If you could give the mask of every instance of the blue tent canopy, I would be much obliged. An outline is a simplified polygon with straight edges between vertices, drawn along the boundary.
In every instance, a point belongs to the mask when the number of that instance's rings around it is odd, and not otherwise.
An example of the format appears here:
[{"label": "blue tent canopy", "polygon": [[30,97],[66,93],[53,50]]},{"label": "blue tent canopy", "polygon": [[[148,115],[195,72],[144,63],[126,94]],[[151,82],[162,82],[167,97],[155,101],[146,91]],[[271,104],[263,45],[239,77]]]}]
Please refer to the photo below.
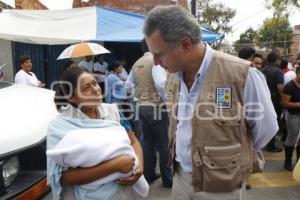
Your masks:
[{"label": "blue tent canopy", "polygon": [[[96,40],[107,42],[140,42],[144,36],[142,30],[145,18],[147,18],[143,15],[137,14],[108,8],[100,7],[96,7],[97,24],[96,33]],[[202,40],[208,42],[213,42],[224,38],[224,34],[216,33],[203,28],[201,28]]]},{"label": "blue tent canopy", "polygon": [[[77,8],[65,10],[3,10],[0,14],[0,38],[14,41],[37,44],[48,44],[52,45],[57,44],[66,44],[84,41],[122,42],[140,42],[143,37],[143,25],[146,17],[143,15],[107,8],[101,7],[87,7],[85,8]],[[213,42],[222,39],[224,35],[220,34],[201,28],[202,34],[202,40],[209,42]]]}]

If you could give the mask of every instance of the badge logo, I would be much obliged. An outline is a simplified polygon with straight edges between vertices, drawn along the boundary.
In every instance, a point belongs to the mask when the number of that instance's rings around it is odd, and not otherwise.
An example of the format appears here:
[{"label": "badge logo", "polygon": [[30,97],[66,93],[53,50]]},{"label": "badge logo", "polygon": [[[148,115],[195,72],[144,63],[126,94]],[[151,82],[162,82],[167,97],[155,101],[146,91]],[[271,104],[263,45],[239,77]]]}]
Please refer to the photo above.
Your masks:
[{"label": "badge logo", "polygon": [[230,109],[232,106],[232,93],[231,88],[227,87],[216,88],[216,104],[218,109]]}]

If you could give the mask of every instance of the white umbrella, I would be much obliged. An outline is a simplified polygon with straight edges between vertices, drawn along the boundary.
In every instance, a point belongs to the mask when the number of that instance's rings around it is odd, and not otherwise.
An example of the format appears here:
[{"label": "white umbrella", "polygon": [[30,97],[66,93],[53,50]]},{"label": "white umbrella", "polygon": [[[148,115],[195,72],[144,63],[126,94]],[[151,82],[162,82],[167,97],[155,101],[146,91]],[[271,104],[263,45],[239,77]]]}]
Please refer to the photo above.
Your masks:
[{"label": "white umbrella", "polygon": [[95,43],[90,43],[80,42],[82,43],[75,44],[68,47],[58,56],[57,60],[69,58],[74,58],[87,56],[103,54],[109,53],[111,52],[99,44]]}]

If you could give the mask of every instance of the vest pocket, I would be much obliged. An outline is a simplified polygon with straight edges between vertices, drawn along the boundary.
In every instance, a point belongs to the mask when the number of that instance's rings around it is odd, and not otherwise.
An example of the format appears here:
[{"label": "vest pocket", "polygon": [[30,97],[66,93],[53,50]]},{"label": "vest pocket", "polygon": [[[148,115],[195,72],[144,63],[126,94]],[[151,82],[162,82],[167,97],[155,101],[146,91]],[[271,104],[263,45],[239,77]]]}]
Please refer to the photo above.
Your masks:
[{"label": "vest pocket", "polygon": [[234,145],[218,147],[204,147],[203,162],[203,190],[207,192],[230,192],[241,187],[242,185],[242,177],[240,169],[241,161],[240,156],[241,158],[241,146],[239,143]]}]

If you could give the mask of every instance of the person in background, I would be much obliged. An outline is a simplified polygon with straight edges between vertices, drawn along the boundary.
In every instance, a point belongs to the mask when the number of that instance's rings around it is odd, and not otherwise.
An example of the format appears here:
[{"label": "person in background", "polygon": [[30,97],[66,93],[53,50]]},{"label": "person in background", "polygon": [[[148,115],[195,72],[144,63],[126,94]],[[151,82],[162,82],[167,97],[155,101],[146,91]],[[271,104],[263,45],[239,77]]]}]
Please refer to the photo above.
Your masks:
[{"label": "person in background", "polygon": [[293,70],[294,72],[295,68],[294,66],[295,60],[294,55],[290,55],[292,54],[288,55],[288,66],[287,66],[289,70]]},{"label": "person in background", "polygon": [[24,84],[32,86],[41,87],[45,88],[45,84],[38,80],[35,74],[31,71],[32,69],[32,64],[31,57],[26,55],[22,55],[24,56],[20,56],[19,60],[19,64],[21,69],[16,73],[15,78],[15,83],[20,84]]},{"label": "person in background", "polygon": [[67,59],[69,60],[66,60],[64,66],[66,71],[68,69],[76,66],[77,68],[78,64],[76,61],[75,61],[71,59]]},{"label": "person in background", "polygon": [[256,50],[252,47],[248,45],[243,46],[240,50],[239,49],[238,56],[239,58],[250,61],[251,63],[253,60],[254,56],[256,52]]},{"label": "person in background", "polygon": [[84,60],[83,60],[77,65],[80,67],[87,70],[88,72],[93,73],[94,67],[93,57],[91,56],[86,56],[85,55]]},{"label": "person in background", "polygon": [[[272,102],[277,115],[277,121],[279,125],[279,123],[282,113],[281,97],[284,85],[284,75],[282,71],[280,69],[281,59],[280,55],[277,51],[273,51],[267,55],[267,64],[261,71],[265,76],[271,96]],[[282,150],[281,148],[276,145],[275,135],[267,145],[266,150],[272,152],[281,152]]]},{"label": "person in background", "polygon": [[282,72],[284,73],[282,74],[288,73],[286,72],[290,71],[288,67],[288,60],[283,58],[282,57],[280,67]]},{"label": "person in background", "polygon": [[94,68],[93,66],[94,71],[93,74],[101,88],[104,94],[105,92],[105,77],[108,72],[108,64],[104,59],[104,55],[97,55],[95,59]]},{"label": "person in background", "polygon": [[255,55],[254,53],[252,64],[252,66],[259,70],[261,70],[263,66],[263,56],[260,54],[256,53]]},{"label": "person in background", "polygon": [[120,106],[124,105],[124,103],[128,100],[128,96],[127,94],[128,92],[126,86],[125,88],[125,83],[124,81],[120,79],[118,75],[121,73],[123,68],[122,67],[121,63],[119,61],[115,61],[108,66],[108,70],[109,72],[105,78],[105,91],[106,91],[105,95],[105,99],[106,103],[116,103]]},{"label": "person in background", "polygon": [[123,66],[124,65],[121,65],[122,69],[121,73],[118,74],[119,78],[123,81],[126,81],[128,77],[128,74],[126,70]]},{"label": "person in background", "polygon": [[283,104],[287,110],[286,114],[287,132],[287,137],[285,141],[285,159],[284,166],[288,171],[292,171],[293,169],[292,158],[295,145],[296,145],[296,152],[297,158],[296,160],[297,162],[300,156],[300,148],[299,143],[296,144],[298,135],[300,130],[300,67],[296,67],[296,77],[292,80],[290,81],[284,86],[282,100]]},{"label": "person in background", "polygon": [[[169,139],[170,159],[174,172],[171,200],[216,199],[245,199],[245,182],[252,172],[256,157],[255,150],[263,148],[274,135],[278,129],[275,113],[265,79],[261,72],[251,67],[249,62],[221,52],[215,51],[207,44],[201,41],[200,26],[196,18],[181,6],[157,6],[149,12],[144,24],[144,34],[155,65],[160,65],[169,72],[166,84],[167,104],[170,118]],[[256,108],[260,106],[264,108],[263,115],[259,112],[250,112],[251,108]]]},{"label": "person in background", "polygon": [[108,64],[104,59],[104,55],[97,55],[95,59],[97,61],[94,64],[94,73],[98,74],[97,73],[104,75],[106,75],[108,72],[107,67],[108,69]]},{"label": "person in background", "polygon": [[294,68],[290,69],[288,67],[288,60],[284,59],[282,59],[281,64],[281,69],[284,74],[284,85],[285,85],[289,82],[296,77],[296,72],[295,74]]},{"label": "person in background", "polygon": [[127,85],[129,81],[135,92],[135,96],[137,99],[137,103],[139,120],[142,130],[142,137],[141,141],[143,149],[145,166],[144,175],[148,183],[152,183],[160,177],[155,173],[156,169],[156,159],[157,161],[156,150],[159,152],[159,164],[163,187],[170,188],[172,187],[172,171],[168,164],[169,153],[168,144],[168,137],[169,119],[166,110],[165,99],[166,101],[165,85],[167,76],[165,70],[159,65],[154,66],[153,55],[150,53],[144,38],[141,43],[141,44],[144,55],[135,62],[129,75]]},{"label": "person in background", "polygon": [[[286,139],[287,135],[286,118],[286,110],[283,106],[282,110],[282,114],[280,118],[279,125],[279,132],[283,133],[282,134],[281,140],[283,143]],[[295,77],[290,77],[293,75],[290,73],[288,73],[292,70],[289,70],[288,65],[288,60],[284,58],[282,58],[280,66],[281,70],[284,74],[284,85],[288,82],[294,78]],[[295,74],[296,77],[296,75],[294,71],[291,72]]]},{"label": "person in background", "polygon": [[[244,45],[240,50],[238,54],[239,59],[240,58],[248,61],[252,63],[249,65],[259,70],[262,66],[262,61],[263,63],[262,56],[260,54],[256,54],[256,50],[252,47],[248,45]],[[251,189],[251,185],[250,185],[247,180],[246,184],[246,188],[247,190]],[[255,64],[254,62],[255,60]],[[262,57],[259,57],[260,56]]]},{"label": "person in background", "polygon": [[289,82],[295,78],[296,78],[296,76],[295,69],[296,68],[300,66],[300,60],[299,60],[295,62],[295,68],[292,69],[293,70],[290,70],[284,74],[284,85],[285,85]]}]

